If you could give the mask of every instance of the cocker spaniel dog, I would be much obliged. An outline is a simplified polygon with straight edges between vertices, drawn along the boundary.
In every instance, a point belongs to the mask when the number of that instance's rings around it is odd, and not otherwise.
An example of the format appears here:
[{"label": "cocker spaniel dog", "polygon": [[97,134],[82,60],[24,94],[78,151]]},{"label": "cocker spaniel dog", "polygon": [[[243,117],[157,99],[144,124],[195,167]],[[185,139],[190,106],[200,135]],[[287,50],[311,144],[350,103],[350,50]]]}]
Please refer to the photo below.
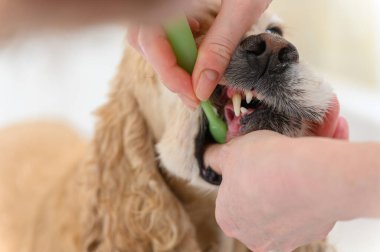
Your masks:
[{"label": "cocker spaniel dog", "polygon": [[[71,130],[58,123],[26,123],[0,130],[0,251],[34,252],[107,251],[155,252],[162,251],[194,252],[199,251],[248,251],[245,247],[237,241],[224,235],[214,219],[215,196],[222,177],[203,165],[203,153],[206,146],[213,142],[208,132],[208,126],[201,110],[191,111],[186,108],[177,96],[165,88],[149,64],[135,51],[128,47],[125,52],[116,76],[113,80],[108,100],[96,113],[98,120],[93,140],[89,145]],[[263,129],[272,130],[294,137],[312,134],[314,126],[322,122],[333,97],[332,89],[301,62],[296,48],[284,38],[282,25],[274,15],[266,12],[247,33],[236,50],[224,77],[223,84],[218,86],[212,95],[211,100],[219,114],[228,123],[228,139],[253,131]],[[196,36],[199,42],[217,14],[212,5],[197,14],[202,28]],[[296,249],[297,251],[320,252],[328,250],[326,243],[322,241]]]}]

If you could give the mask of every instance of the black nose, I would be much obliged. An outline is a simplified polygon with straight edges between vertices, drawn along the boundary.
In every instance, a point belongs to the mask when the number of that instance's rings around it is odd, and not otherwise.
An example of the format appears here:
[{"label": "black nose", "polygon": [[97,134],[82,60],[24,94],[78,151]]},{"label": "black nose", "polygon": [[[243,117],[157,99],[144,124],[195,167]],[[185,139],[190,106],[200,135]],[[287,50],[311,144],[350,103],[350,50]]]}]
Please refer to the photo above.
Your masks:
[{"label": "black nose", "polygon": [[295,46],[290,43],[280,36],[267,33],[264,33],[259,35],[250,36],[243,40],[240,45],[240,49],[247,55],[247,59],[250,66],[263,73],[267,70],[269,71],[274,68],[282,66],[283,67],[289,65],[293,63],[297,63],[299,59],[299,55]]}]

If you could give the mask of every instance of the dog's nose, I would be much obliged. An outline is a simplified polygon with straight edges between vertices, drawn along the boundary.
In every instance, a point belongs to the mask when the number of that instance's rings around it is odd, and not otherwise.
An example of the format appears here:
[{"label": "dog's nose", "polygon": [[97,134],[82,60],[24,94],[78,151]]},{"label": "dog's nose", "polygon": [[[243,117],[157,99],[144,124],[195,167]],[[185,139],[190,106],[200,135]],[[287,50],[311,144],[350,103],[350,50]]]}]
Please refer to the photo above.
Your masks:
[{"label": "dog's nose", "polygon": [[297,63],[299,59],[299,55],[295,46],[290,43],[280,36],[268,33],[264,33],[262,34],[250,36],[243,40],[240,45],[240,49],[242,49],[247,56],[247,59],[250,66],[258,70],[264,74],[264,71],[269,70],[269,71],[277,66],[282,65],[288,65],[293,63]]}]

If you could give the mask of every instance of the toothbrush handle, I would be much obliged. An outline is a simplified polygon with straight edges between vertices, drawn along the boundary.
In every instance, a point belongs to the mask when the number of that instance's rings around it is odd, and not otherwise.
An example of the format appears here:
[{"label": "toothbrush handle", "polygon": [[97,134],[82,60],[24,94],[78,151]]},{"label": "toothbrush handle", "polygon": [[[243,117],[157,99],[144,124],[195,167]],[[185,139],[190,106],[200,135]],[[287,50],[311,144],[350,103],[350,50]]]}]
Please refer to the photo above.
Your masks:
[{"label": "toothbrush handle", "polygon": [[195,64],[197,57],[197,47],[190,28],[187,21],[185,16],[182,16],[175,22],[168,23],[165,27],[166,34],[176,56],[177,61],[178,65],[184,69],[190,74],[192,74]]},{"label": "toothbrush handle", "polygon": [[[197,57],[197,47],[190,28],[185,16],[181,16],[176,22],[171,22],[165,25],[165,30],[169,41],[171,45],[176,56],[177,61],[178,65],[184,69],[190,74],[192,74],[195,64]],[[200,104],[206,116],[209,123],[209,130],[215,141],[219,143],[225,143],[226,139],[227,131],[227,125],[223,120],[219,118],[212,105],[209,101],[204,101]]]}]

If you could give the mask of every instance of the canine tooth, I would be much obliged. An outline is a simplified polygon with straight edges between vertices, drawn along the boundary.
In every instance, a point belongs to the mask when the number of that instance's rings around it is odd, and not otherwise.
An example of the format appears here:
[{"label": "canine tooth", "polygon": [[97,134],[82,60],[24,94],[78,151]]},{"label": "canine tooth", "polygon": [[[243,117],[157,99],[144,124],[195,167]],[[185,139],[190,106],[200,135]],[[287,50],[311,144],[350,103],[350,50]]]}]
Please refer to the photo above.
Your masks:
[{"label": "canine tooth", "polygon": [[241,107],[240,110],[243,115],[248,113],[248,109],[244,108],[246,107]]},{"label": "canine tooth", "polygon": [[246,99],[246,103],[249,104],[252,100],[254,95],[253,94],[251,91],[246,91],[245,93]]},{"label": "canine tooth", "polygon": [[233,105],[235,116],[240,116],[241,99],[241,95],[237,93],[235,93],[232,98]]}]

